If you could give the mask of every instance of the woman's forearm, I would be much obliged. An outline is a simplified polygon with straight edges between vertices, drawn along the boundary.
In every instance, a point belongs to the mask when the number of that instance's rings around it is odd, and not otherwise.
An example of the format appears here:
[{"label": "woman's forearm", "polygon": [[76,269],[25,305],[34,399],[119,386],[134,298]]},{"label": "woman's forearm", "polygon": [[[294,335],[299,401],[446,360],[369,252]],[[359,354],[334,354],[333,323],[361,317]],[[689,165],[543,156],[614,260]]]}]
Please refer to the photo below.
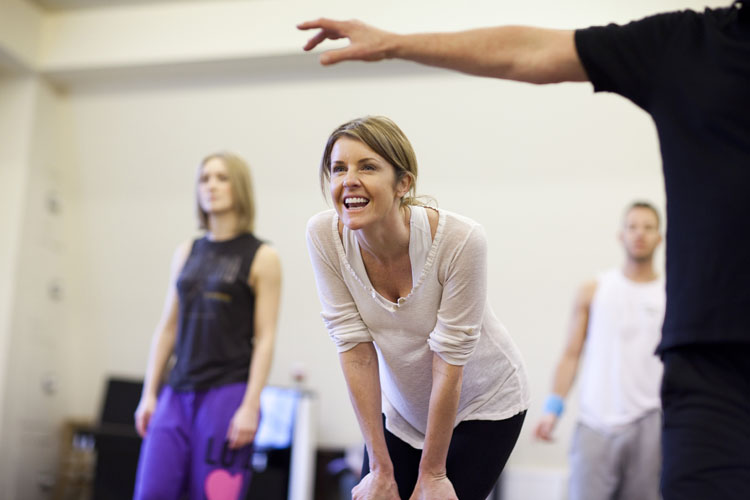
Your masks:
[{"label": "woman's forearm", "polygon": [[152,341],[143,389],[143,394],[156,397],[166,369],[167,364],[172,354],[176,339],[176,330],[173,325],[160,326],[154,334]]},{"label": "woman's forearm", "polygon": [[260,409],[260,396],[262,391],[266,384],[269,375],[272,362],[274,346],[274,335],[264,335],[255,344],[251,360],[247,387],[243,399],[242,404],[256,409]]},{"label": "woman's forearm", "polygon": [[451,439],[461,391],[463,367],[449,364],[440,358],[437,354],[433,354],[432,373],[432,388],[430,398],[427,428],[424,447],[420,464],[420,475],[428,474],[435,476],[445,475],[446,459]]},{"label": "woman's forearm", "polygon": [[367,448],[371,470],[378,470],[392,475],[393,468],[386,445],[382,422],[381,391],[379,376],[377,355],[372,342],[361,343],[347,351],[340,353],[340,361],[349,391],[351,401],[363,435]]}]

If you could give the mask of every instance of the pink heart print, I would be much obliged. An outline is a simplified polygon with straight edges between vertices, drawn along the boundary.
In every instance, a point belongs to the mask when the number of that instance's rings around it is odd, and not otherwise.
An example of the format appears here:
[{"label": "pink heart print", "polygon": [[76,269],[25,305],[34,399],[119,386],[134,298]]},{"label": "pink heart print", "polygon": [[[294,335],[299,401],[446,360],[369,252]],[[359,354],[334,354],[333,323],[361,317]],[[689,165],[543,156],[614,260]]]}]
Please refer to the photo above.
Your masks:
[{"label": "pink heart print", "polygon": [[241,472],[233,475],[222,469],[218,469],[211,472],[207,477],[205,484],[205,492],[208,500],[238,500],[239,498],[242,486],[242,477]]}]

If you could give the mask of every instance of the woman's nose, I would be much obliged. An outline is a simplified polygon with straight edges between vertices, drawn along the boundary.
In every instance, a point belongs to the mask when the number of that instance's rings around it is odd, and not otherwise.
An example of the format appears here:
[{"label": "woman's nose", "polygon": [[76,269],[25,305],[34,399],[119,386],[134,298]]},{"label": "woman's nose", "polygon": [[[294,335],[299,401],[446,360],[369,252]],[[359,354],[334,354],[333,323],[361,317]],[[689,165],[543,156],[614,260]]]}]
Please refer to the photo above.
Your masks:
[{"label": "woman's nose", "polygon": [[358,177],[355,171],[354,172],[353,169],[347,172],[344,178],[343,185],[349,187],[347,186],[357,185],[358,183]]}]

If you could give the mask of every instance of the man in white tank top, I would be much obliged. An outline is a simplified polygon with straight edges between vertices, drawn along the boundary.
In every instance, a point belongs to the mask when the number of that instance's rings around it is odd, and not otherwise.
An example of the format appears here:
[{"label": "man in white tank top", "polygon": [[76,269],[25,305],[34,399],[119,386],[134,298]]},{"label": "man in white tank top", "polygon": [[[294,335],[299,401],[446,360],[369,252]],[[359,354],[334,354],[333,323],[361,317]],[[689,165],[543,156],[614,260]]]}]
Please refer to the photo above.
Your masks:
[{"label": "man in white tank top", "polygon": [[663,367],[655,352],[660,339],[665,305],[664,281],[653,269],[653,253],[662,240],[657,210],[650,203],[636,202],[627,208],[620,236],[626,255],[624,267],[605,272],[582,286],[576,299],[567,343],[558,363],[550,395],[547,399],[542,416],[535,429],[535,436],[548,442],[563,410],[563,401],[569,392],[581,364],[580,415],[571,448],[569,500],[659,500],[661,414],[659,393]]}]

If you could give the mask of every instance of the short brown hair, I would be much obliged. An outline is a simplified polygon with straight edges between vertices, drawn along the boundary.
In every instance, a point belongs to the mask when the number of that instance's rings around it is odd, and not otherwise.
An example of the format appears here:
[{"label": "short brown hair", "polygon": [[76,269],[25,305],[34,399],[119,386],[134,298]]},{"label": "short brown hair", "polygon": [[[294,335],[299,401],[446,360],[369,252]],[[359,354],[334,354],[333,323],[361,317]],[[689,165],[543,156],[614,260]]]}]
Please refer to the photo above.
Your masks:
[{"label": "short brown hair", "polygon": [[628,205],[623,215],[626,216],[634,209],[640,208],[649,210],[653,212],[656,218],[657,222],[657,228],[661,227],[661,219],[660,214],[656,207],[651,203],[647,201],[641,200],[637,200]]}]

